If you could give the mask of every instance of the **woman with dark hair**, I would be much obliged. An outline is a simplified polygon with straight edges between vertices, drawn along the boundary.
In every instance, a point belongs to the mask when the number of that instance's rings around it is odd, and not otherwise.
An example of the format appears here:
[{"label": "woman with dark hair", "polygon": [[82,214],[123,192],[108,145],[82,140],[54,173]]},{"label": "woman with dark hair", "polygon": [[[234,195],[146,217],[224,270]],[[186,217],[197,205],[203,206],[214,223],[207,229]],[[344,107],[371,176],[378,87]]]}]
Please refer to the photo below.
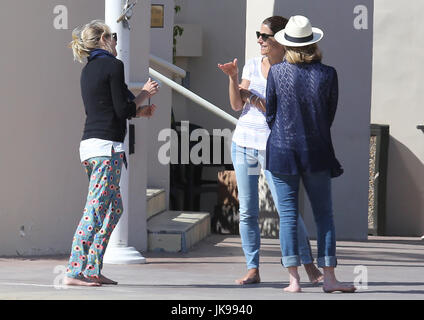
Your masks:
[{"label": "woman with dark hair", "polygon": [[[264,20],[256,34],[261,51],[261,56],[248,60],[243,69],[242,80],[240,84],[238,71],[237,60],[224,64],[217,65],[229,78],[229,95],[232,108],[236,111],[242,111],[233,136],[232,149],[232,159],[236,175],[239,199],[240,220],[239,227],[242,245],[247,264],[247,274],[242,278],[235,281],[239,284],[260,283],[259,264],[259,254],[260,248],[259,209],[258,180],[261,166],[264,170],[266,142],[270,131],[266,122],[265,113],[265,96],[268,73],[271,66],[281,62],[284,56],[284,47],[274,39],[274,34],[285,27],[288,20],[280,16],[274,16]],[[322,279],[322,275],[313,263],[313,259],[305,226],[300,218],[299,229],[299,246],[303,262],[311,283],[317,283]],[[275,189],[269,172],[265,170],[265,175],[275,203],[277,203]],[[280,229],[280,238],[282,237]]]},{"label": "woman with dark hair", "polygon": [[271,173],[278,199],[276,204],[280,215],[281,245],[284,267],[288,268],[290,276],[290,285],[284,290],[290,292],[301,292],[299,275],[297,269],[301,261],[301,249],[298,245],[298,226],[300,219],[298,209],[298,196],[300,179],[302,181],[311,204],[317,229],[318,264],[324,271],[323,291],[328,292],[338,291],[347,292],[354,292],[356,287],[338,282],[333,271],[337,264],[336,251],[336,242],[331,193],[331,178],[342,174],[343,170],[335,156],[330,130],[335,116],[338,99],[338,77],[335,69],[321,63],[321,54],[316,43],[322,39],[323,33],[319,28],[312,28],[309,19],[303,16],[290,17],[285,29],[275,34],[275,39],[286,48],[285,58],[283,62],[272,66],[268,74],[266,110],[266,120],[271,130],[267,143],[266,154],[266,166]]},{"label": "woman with dark hair", "polygon": [[124,77],[124,64],[116,58],[117,35],[102,21],[95,20],[85,25],[75,29],[73,33],[73,40],[70,44],[74,55],[74,59],[83,63],[86,57],[88,61],[82,71],[81,78],[81,88],[86,116],[86,120],[82,140],[80,144],[80,158],[89,179],[89,187],[87,199],[82,218],[74,235],[71,253],[64,283],[66,285],[97,286],[104,284],[118,284],[101,274],[103,257],[112,232],[123,213],[123,209],[119,185],[122,165],[127,163],[123,144],[126,133],[127,119],[142,117],[151,117],[155,111],[156,105],[141,105],[145,100],[158,92],[158,84],[149,79],[138,96],[134,97],[128,89]]}]

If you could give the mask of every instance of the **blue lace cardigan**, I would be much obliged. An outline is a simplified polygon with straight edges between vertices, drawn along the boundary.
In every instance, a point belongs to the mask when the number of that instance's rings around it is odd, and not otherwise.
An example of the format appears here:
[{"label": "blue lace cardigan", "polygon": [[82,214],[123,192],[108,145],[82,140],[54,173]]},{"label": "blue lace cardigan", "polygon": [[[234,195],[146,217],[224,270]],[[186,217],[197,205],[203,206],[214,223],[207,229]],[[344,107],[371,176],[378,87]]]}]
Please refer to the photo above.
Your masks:
[{"label": "blue lace cardigan", "polygon": [[332,67],[325,65],[318,61],[310,63],[292,64],[284,60],[283,62],[272,66],[268,75],[266,97],[266,119],[271,131],[267,142],[266,155],[266,168],[272,172],[288,175],[297,175],[306,172],[316,172],[326,170],[330,170],[332,178],[342,174],[343,170],[338,160],[336,159],[332,142],[330,129],[335,116],[338,99],[338,79],[336,70]]}]

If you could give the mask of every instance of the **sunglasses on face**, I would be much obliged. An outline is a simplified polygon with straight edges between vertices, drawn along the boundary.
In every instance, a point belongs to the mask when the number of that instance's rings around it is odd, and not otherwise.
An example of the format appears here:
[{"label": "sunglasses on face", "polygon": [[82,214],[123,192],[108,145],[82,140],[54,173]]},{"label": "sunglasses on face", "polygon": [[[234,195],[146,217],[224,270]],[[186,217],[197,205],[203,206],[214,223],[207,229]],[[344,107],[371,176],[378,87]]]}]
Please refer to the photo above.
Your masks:
[{"label": "sunglasses on face", "polygon": [[260,31],[256,31],[256,35],[258,40],[260,36],[261,37],[263,41],[267,41],[269,37],[273,37],[274,35],[263,33],[258,32]]},{"label": "sunglasses on face", "polygon": [[[106,37],[107,37],[111,36],[117,43],[117,33],[114,33],[106,35]],[[93,40],[95,39],[96,41],[100,41],[101,38],[100,37],[96,38],[94,38],[89,40]]]}]

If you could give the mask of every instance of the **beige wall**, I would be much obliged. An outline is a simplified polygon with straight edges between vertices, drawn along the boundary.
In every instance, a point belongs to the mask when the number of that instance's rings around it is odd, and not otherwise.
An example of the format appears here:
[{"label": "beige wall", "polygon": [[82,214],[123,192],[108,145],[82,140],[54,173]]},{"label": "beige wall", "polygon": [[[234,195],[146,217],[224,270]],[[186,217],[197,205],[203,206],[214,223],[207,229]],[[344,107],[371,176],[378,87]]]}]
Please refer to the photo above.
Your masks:
[{"label": "beige wall", "polygon": [[[49,1],[0,1],[0,26],[3,31],[3,42],[0,63],[0,105],[2,112],[0,119],[0,135],[2,139],[3,154],[0,158],[0,167],[3,183],[0,189],[0,255],[43,255],[69,252],[73,234],[81,217],[87,191],[88,182],[79,160],[79,146],[85,117],[80,92],[79,79],[82,65],[73,61],[72,52],[67,48],[73,28],[94,19],[104,19],[104,0],[63,0],[59,3],[67,7],[69,18],[67,30],[56,30],[53,23],[56,16],[53,12],[56,3]],[[131,186],[129,226],[130,244],[141,250],[146,249],[145,224],[146,149],[142,142],[145,137],[144,127],[138,125],[135,133],[139,136],[138,153],[129,159],[133,166],[130,181]],[[139,81],[147,80],[148,55],[150,48],[148,31],[143,34],[143,24],[150,23],[150,1],[140,1],[134,17],[133,32],[138,30],[137,39],[132,39],[132,79]]]},{"label": "beige wall", "polygon": [[[71,38],[71,30],[56,30],[53,26],[53,11],[55,4],[51,2],[29,1],[1,1],[0,12],[20,13],[24,16],[17,20],[15,14],[4,15],[0,21],[1,29],[5,30],[3,40],[7,47],[2,46],[2,52],[0,82],[1,109],[3,115],[0,119],[0,135],[3,141],[3,147],[10,157],[3,153],[1,164],[1,173],[4,183],[1,188],[0,197],[0,213],[2,221],[0,225],[0,255],[64,253],[69,250],[74,230],[81,215],[87,188],[87,180],[79,162],[78,148],[82,133],[84,115],[79,86],[80,65],[73,62],[71,50],[66,47]],[[69,10],[69,28],[99,17],[104,17],[104,0],[89,1],[61,1]],[[19,230],[23,226],[25,231],[25,236],[21,237]]]},{"label": "beige wall", "polygon": [[[202,32],[202,56],[186,57],[177,60],[177,65],[190,72],[190,90],[199,95],[233,116],[238,117],[239,113],[232,111],[228,97],[228,78],[218,69],[217,64],[231,61],[237,57],[240,67],[244,65],[245,50],[246,0],[175,0],[176,4],[181,6],[181,10],[175,17],[175,24],[187,24],[198,25]],[[173,104],[176,121],[188,120],[192,123],[199,125],[208,130],[212,134],[212,129],[227,129],[234,130],[235,126],[206,110],[177,93],[173,93]],[[217,200],[217,195],[213,193],[204,193],[201,197],[201,210],[213,213]],[[211,180],[217,178],[217,171],[223,169],[220,167],[203,169],[202,174],[203,179]],[[229,145],[224,153],[229,156]]]},{"label": "beige wall", "polygon": [[[176,0],[175,3],[181,6],[181,10],[175,17],[176,24],[180,23],[195,24],[200,26],[202,30],[202,57],[188,58],[182,66],[191,73],[190,82],[192,91],[234,116],[238,115],[230,107],[228,96],[228,78],[218,69],[217,64],[231,61],[237,57],[241,66],[244,64],[245,48],[246,4],[246,0],[216,0],[212,1],[204,0]],[[188,120],[205,128],[212,131],[213,128],[229,128],[233,130],[234,126],[191,102],[184,99],[176,98],[178,105],[174,110],[177,121]]]},{"label": "beige wall", "polygon": [[422,73],[424,69],[423,56],[424,45],[422,39],[422,13],[424,9],[424,3],[420,0],[410,0],[406,6],[402,1],[390,0],[375,0],[374,30],[373,81],[371,123],[390,124],[389,156],[388,160],[386,230],[387,235],[415,236],[421,236],[424,232],[424,133],[416,129],[417,124],[424,124],[424,109],[422,103],[424,99],[424,92],[422,86]]}]

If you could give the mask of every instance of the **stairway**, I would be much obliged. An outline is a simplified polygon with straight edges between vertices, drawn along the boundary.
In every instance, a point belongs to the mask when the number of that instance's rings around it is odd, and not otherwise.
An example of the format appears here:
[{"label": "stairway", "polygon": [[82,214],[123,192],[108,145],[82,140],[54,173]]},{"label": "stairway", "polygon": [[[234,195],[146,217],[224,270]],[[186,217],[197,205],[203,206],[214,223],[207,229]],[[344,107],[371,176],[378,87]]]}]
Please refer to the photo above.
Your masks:
[{"label": "stairway", "polygon": [[164,189],[157,189],[149,188],[146,190],[147,210],[148,249],[150,251],[178,252],[185,253],[194,245],[206,237],[210,234],[210,214],[206,212],[174,211],[166,210],[166,197]]}]

